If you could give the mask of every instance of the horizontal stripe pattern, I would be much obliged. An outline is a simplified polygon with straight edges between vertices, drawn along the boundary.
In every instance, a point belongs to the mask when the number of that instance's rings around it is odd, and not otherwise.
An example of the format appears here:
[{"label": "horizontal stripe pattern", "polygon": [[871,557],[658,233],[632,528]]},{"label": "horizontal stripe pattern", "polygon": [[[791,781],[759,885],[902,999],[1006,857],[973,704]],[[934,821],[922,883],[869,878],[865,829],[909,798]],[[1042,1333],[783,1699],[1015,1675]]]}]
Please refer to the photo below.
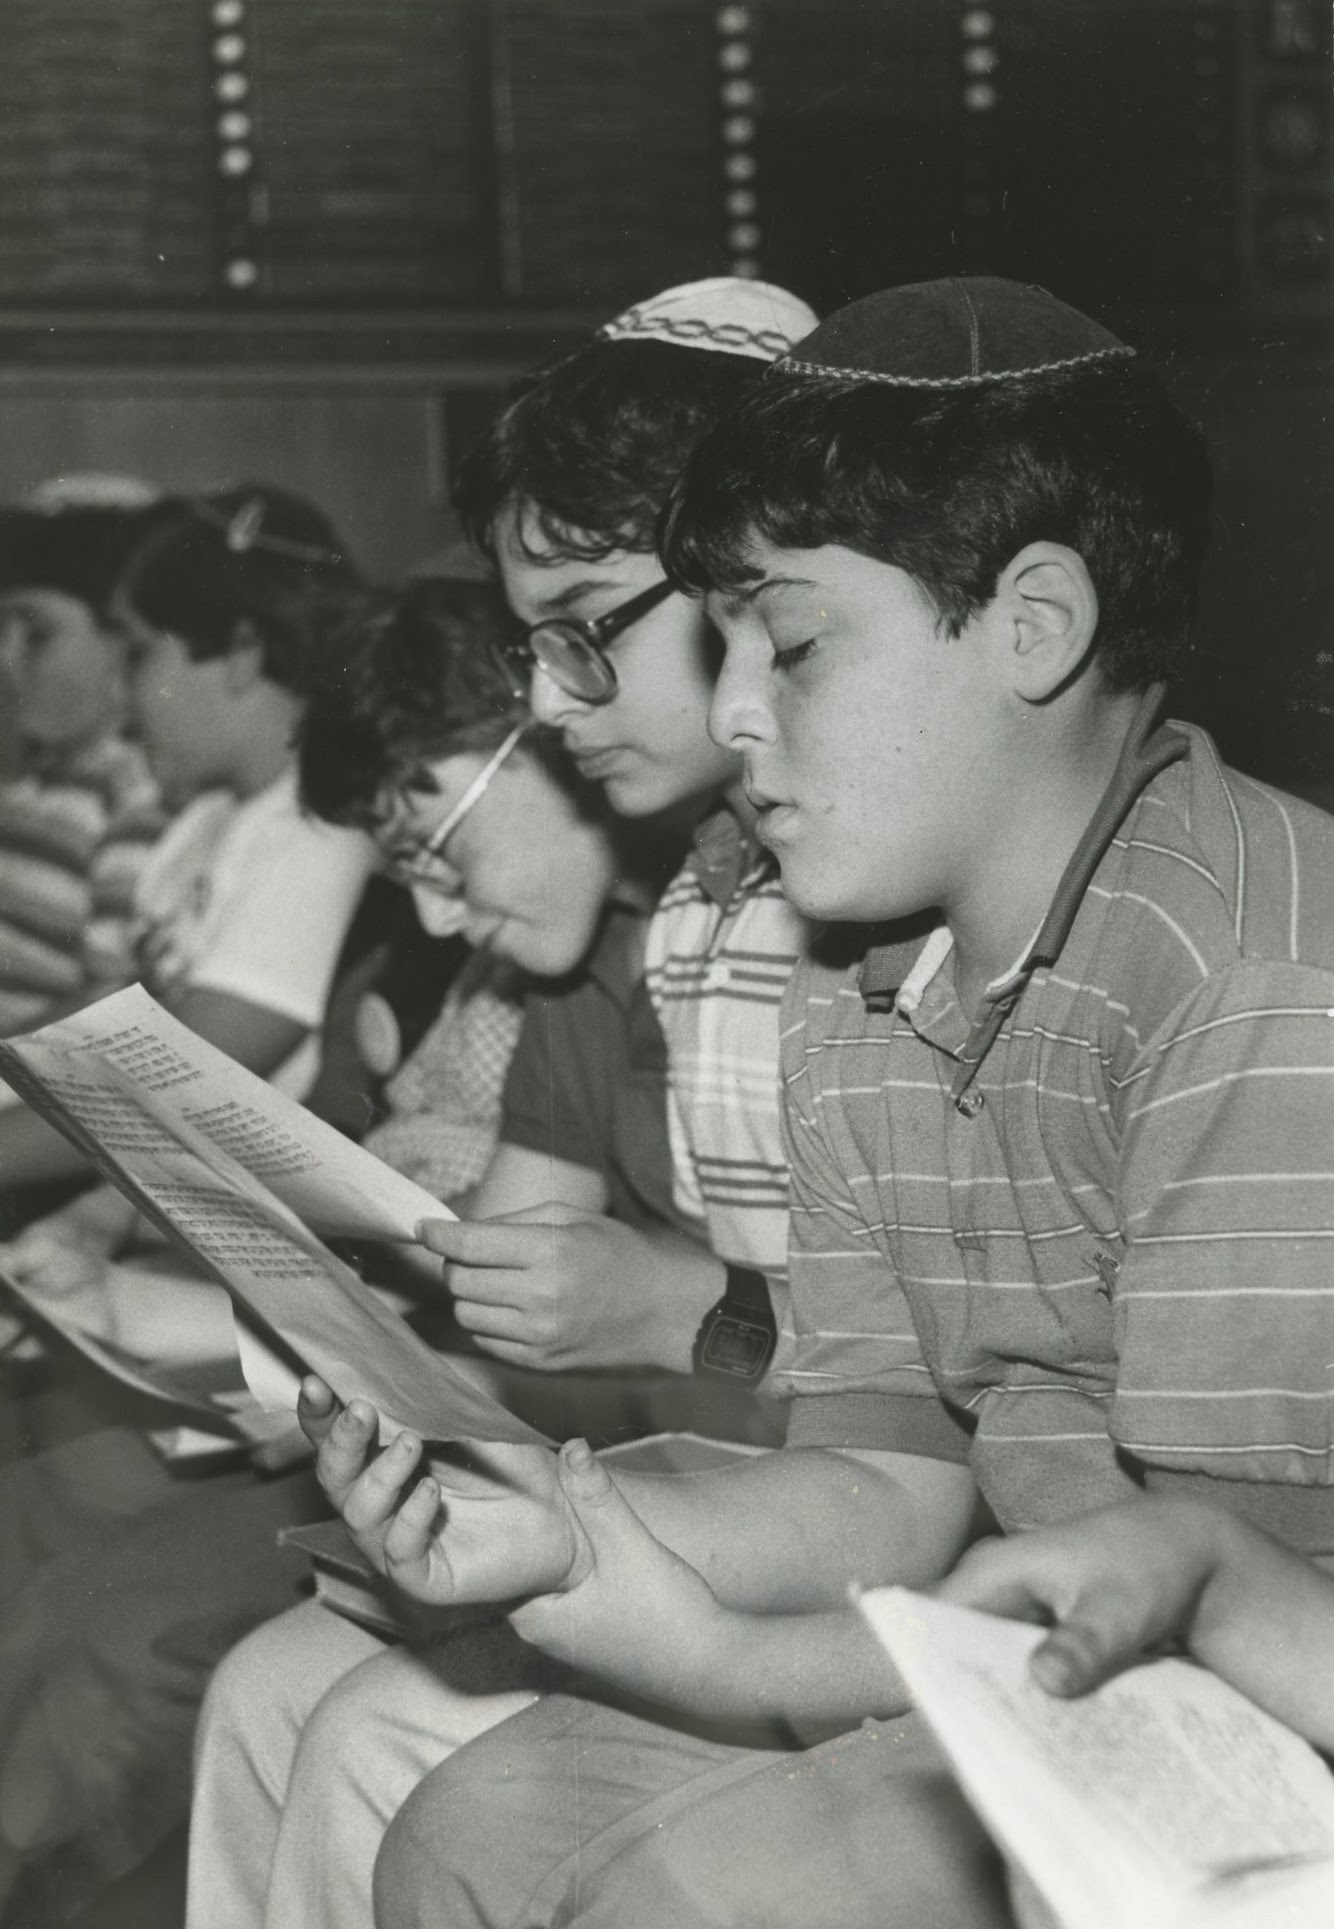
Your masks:
[{"label": "horizontal stripe pattern", "polygon": [[155,785],[138,746],[109,736],[70,759],[58,774],[24,775],[0,785],[0,1034],[25,1029],[129,981],[134,976],[140,924],[133,907],[136,883],[165,824]]},{"label": "horizontal stripe pattern", "polygon": [[1224,769],[1204,733],[1189,729],[1190,755],[1150,780],[1101,856],[1058,959],[1032,972],[973,1079],[971,1117],[949,1095],[968,1033],[946,962],[927,983],[916,1011],[867,1007],[856,972],[801,965],[782,1020],[784,1101],[792,1184],[791,1275],[795,1339],[778,1360],[776,1385],[811,1407],[790,1434],[808,1441],[840,1429],[840,1398],[935,1399],[974,1431],[971,1461],[1002,1524],[1031,1525],[1119,1495],[1148,1470],[1241,1482],[1323,1489],[1330,1504],[1316,1512],[1321,1553],[1334,1550],[1334,818]]}]

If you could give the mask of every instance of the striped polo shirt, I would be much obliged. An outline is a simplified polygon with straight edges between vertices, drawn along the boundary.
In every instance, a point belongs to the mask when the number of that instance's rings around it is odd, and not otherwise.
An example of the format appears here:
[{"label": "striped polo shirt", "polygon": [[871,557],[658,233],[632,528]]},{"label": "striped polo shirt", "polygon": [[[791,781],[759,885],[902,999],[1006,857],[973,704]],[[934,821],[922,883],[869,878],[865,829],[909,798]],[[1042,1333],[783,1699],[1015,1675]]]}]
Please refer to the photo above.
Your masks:
[{"label": "striped polo shirt", "polygon": [[970,1027],[954,994],[948,932],[799,969],[784,1011],[785,1124],[792,1168],[791,1281],[796,1338],[775,1363],[775,1388],[793,1395],[789,1444],[867,1445],[969,1462],[998,1520],[1007,1530],[1055,1520],[1122,1496],[1135,1486],[1199,1488],[1314,1553],[1334,1551],[1334,818],[1224,767],[1207,735],[1186,725],[1153,726],[1159,692],[1150,692],[1040,933],[1019,968],[989,988],[982,1017]]},{"label": "striped polo shirt", "polygon": [[35,1026],[124,984],[135,976],[139,923],[133,907],[136,882],[165,823],[158,794],[139,746],[109,735],[48,770],[29,772],[0,785],[0,1036]]},{"label": "striped polo shirt", "polygon": [[[701,825],[691,854],[655,909],[646,940],[645,977],[667,1046],[669,1135],[672,1153],[674,1204],[685,1220],[697,1223],[720,1259],[760,1269],[777,1283],[785,1275],[788,1237],[788,1177],[779,1116],[779,1014],[784,991],[809,929],[783,898],[774,861],[750,842],[731,812],[721,807]],[[775,1297],[780,1326],[785,1323],[781,1292]]]}]

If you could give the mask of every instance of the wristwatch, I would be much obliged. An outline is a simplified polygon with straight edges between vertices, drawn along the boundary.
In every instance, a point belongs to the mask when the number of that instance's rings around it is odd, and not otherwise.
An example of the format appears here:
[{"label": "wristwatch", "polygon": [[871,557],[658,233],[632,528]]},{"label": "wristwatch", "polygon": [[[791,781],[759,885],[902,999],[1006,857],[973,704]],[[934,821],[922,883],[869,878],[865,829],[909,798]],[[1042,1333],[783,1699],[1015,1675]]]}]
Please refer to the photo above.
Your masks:
[{"label": "wristwatch", "polygon": [[776,1323],[766,1278],[759,1270],[730,1264],[725,1267],[726,1281],[724,1296],[705,1314],[694,1343],[692,1357],[695,1372],[705,1376],[753,1384],[762,1378],[772,1358],[776,1342]]}]

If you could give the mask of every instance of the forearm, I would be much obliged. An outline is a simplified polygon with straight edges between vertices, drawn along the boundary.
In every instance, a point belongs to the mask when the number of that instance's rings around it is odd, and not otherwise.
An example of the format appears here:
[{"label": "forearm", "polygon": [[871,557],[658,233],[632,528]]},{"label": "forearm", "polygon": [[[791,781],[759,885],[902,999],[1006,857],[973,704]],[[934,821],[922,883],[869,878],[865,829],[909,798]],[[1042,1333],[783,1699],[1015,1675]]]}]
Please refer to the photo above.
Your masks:
[{"label": "forearm", "polygon": [[609,1189],[600,1171],[501,1140],[474,1194],[468,1216],[486,1220],[556,1201],[589,1213],[606,1211]]},{"label": "forearm", "polygon": [[1231,1515],[1193,1508],[1182,1529],[1207,1536],[1215,1551],[1212,1571],[1201,1594],[1190,1634],[1190,1649],[1200,1661],[1324,1751],[1334,1751],[1334,1578]]},{"label": "forearm", "polygon": [[643,1234],[646,1249],[663,1284],[645,1309],[640,1357],[634,1363],[688,1375],[693,1369],[693,1344],[704,1317],[721,1298],[726,1286],[726,1267],[707,1247],[671,1228],[665,1227]]},{"label": "forearm", "polygon": [[725,1469],[684,1477],[657,1477],[616,1470],[617,1485],[652,1533],[704,1577],[721,1603],[734,1608],[799,1615],[845,1603],[849,1585],[928,1585],[950,1567],[970,1538],[977,1499],[966,1468],[903,1455],[793,1448],[752,1458]]},{"label": "forearm", "polygon": [[170,1002],[173,1015],[203,1039],[263,1079],[283,1065],[308,1037],[310,1027],[285,1014],[229,993],[190,986]]},{"label": "forearm", "polygon": [[906,1711],[911,1701],[896,1670],[859,1611],[847,1606],[805,1614],[760,1615],[720,1607],[711,1623],[695,1632],[678,1655],[659,1648],[645,1655],[635,1678],[616,1680],[612,1685],[650,1697],[682,1713],[734,1721],[783,1720],[800,1730],[827,1729],[836,1732],[867,1717],[887,1718]]}]

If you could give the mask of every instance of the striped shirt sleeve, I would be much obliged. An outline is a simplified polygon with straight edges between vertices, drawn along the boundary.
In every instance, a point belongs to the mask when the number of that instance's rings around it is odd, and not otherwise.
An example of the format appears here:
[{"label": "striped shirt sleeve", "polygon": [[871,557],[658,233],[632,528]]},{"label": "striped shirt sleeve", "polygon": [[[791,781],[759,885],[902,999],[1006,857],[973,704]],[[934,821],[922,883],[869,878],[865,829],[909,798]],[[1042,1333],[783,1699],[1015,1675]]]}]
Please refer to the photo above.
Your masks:
[{"label": "striped shirt sleeve", "polygon": [[[924,1359],[907,1299],[856,1202],[835,1152],[827,1140],[807,1054],[806,973],[799,968],[783,1007],[782,1098],[784,1141],[790,1169],[789,1258],[793,1332],[784,1335],[769,1379],[774,1391],[790,1399],[787,1445],[872,1448],[967,1464],[970,1434],[942,1403]],[[818,991],[810,1013],[819,1012]]]},{"label": "striped shirt sleeve", "polygon": [[1243,962],[1210,976],[1148,1040],[1116,1093],[1121,1126],[1118,1199],[1125,1250],[1113,1290],[1118,1373],[1109,1426],[1119,1445],[1151,1469],[1231,1481],[1329,1488],[1334,1478],[1334,973],[1298,964]]}]

